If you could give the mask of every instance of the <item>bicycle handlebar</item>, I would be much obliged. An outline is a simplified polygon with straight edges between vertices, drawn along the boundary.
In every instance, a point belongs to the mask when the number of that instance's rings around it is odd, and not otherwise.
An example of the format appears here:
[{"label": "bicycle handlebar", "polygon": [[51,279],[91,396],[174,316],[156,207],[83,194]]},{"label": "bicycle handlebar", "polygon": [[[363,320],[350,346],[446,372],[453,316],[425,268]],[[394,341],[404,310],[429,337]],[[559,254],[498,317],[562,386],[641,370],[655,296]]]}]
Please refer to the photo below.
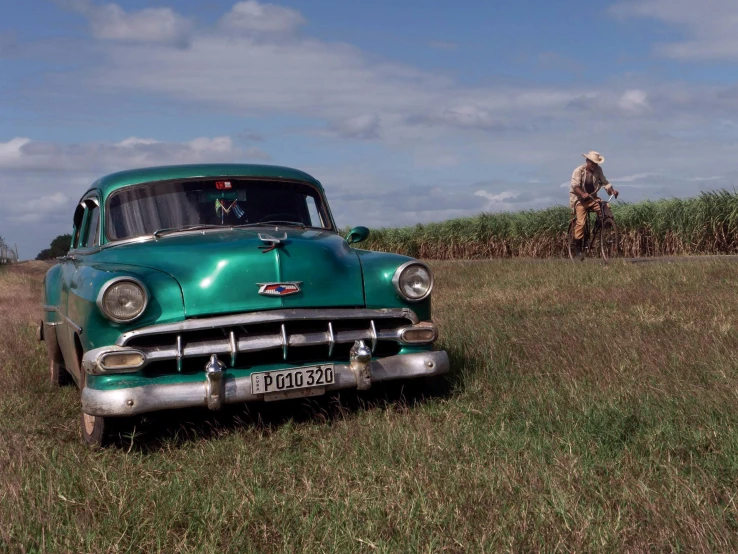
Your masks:
[{"label": "bicycle handlebar", "polygon": [[[609,203],[616,197],[612,194],[607,198],[609,199],[605,200],[598,198],[596,199],[598,200],[605,203]],[[581,198],[580,197],[577,201],[577,203],[582,203],[583,199]],[[589,196],[589,199],[592,199],[592,196]]]}]

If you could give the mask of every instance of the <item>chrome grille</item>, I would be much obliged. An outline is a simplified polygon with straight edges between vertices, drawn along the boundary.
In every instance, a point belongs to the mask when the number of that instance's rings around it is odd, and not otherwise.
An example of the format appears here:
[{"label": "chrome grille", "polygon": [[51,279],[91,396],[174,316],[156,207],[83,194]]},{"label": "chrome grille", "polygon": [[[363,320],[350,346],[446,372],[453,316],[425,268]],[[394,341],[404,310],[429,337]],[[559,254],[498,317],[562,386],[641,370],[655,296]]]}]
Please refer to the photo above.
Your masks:
[{"label": "chrome grille", "polygon": [[[151,326],[121,335],[116,344],[137,349],[145,353],[147,364],[175,360],[177,370],[182,371],[187,361],[218,354],[233,367],[248,367],[271,361],[298,359],[308,362],[310,357],[324,360],[337,356],[346,357],[348,347],[358,340],[364,340],[375,353],[391,345],[399,348],[401,330],[419,323],[416,314],[408,309],[369,310],[355,309],[324,309],[320,310],[281,310],[186,320],[178,323]],[[300,353],[301,349],[308,356],[307,361]]]}]

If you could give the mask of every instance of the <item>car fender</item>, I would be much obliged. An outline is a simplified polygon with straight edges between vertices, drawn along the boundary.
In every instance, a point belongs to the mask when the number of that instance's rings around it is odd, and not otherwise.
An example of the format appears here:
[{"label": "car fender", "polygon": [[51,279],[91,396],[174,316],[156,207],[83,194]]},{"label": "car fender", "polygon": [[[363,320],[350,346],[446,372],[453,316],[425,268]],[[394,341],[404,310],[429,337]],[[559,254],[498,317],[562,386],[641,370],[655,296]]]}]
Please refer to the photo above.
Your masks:
[{"label": "car fender", "polygon": [[[145,326],[158,323],[165,323],[184,319],[184,306],[182,293],[179,283],[171,276],[164,272],[152,268],[128,265],[108,264],[83,264],[77,269],[71,286],[66,315],[82,329],[78,334],[81,346],[84,351],[103,346],[114,344],[120,334]],[[130,277],[142,283],[147,291],[148,302],[143,314],[131,322],[121,323],[112,321],[105,316],[98,307],[97,300],[104,285],[114,278]]]},{"label": "car fender", "polygon": [[414,261],[414,258],[392,253],[385,253],[355,249],[361,263],[364,281],[366,308],[409,308],[413,310],[421,321],[431,320],[431,296],[418,302],[410,302],[400,296],[393,285],[392,280],[396,270],[404,264],[410,261]]}]

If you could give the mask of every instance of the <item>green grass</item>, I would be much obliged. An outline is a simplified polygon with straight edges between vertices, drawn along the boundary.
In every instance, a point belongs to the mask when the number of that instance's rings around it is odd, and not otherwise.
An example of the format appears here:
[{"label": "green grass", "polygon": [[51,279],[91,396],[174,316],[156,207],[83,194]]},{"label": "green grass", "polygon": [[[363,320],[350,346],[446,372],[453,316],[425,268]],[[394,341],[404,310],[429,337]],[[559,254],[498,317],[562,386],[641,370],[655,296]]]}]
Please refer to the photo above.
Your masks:
[{"label": "green grass", "polygon": [[378,387],[367,395],[345,394],[311,401],[250,406],[216,415],[205,412],[175,412],[147,418],[136,427],[136,435],[111,448],[95,451],[82,446],[78,433],[78,393],[75,388],[54,389],[46,383],[45,350],[34,340],[32,322],[38,318],[38,276],[12,271],[0,275],[0,551],[53,552],[530,552],[735,551],[738,547],[738,288],[738,265],[718,261],[605,265],[507,260],[487,262],[436,262],[435,316],[453,364],[450,395],[423,398],[416,387]]},{"label": "green grass", "polygon": [[[569,206],[559,206],[543,210],[508,213],[483,213],[476,216],[411,227],[374,230],[363,248],[395,252],[426,259],[482,259],[502,257],[561,257],[565,255],[566,237],[570,215]],[[738,193],[720,191],[702,193],[699,197],[687,199],[668,199],[635,203],[613,203],[613,212],[621,233],[621,248],[625,256],[632,257],[661,255],[738,253]]]}]

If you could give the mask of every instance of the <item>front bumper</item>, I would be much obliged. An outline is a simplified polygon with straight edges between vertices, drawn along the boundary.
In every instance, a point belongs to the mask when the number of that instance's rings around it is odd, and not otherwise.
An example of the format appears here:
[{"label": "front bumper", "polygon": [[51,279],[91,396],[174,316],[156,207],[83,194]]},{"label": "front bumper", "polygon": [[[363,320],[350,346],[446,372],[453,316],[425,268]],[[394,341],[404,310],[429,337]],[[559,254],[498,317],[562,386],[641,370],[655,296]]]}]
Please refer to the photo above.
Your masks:
[{"label": "front bumper", "polygon": [[[226,370],[216,384],[210,377],[205,377],[202,382],[144,386],[109,390],[84,388],[81,397],[83,413],[97,416],[128,416],[161,410],[197,407],[209,407],[215,410],[223,404],[232,404],[264,400],[264,394],[252,394],[251,376],[232,378]],[[446,351],[427,351],[393,356],[372,360],[366,364],[370,383],[445,374],[451,368]],[[326,391],[356,388],[365,389],[367,383],[361,381],[366,377],[349,364],[334,364],[335,382],[326,387]]]}]

